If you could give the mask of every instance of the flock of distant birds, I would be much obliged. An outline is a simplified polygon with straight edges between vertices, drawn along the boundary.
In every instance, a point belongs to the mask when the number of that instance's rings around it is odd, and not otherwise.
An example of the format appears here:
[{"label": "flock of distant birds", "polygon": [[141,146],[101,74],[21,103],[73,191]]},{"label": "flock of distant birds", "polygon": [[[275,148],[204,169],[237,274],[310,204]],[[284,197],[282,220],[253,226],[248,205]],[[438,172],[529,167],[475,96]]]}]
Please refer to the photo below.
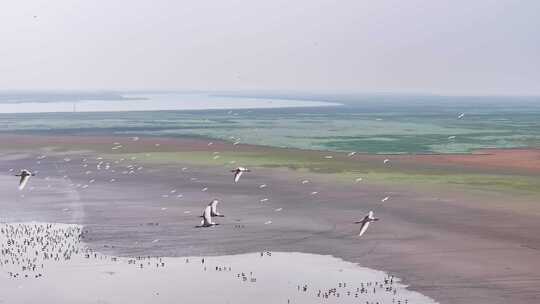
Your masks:
[{"label": "flock of distant birds", "polygon": [[[212,220],[215,217],[225,217],[217,211],[217,207],[220,201],[214,198],[204,209],[201,216],[202,220],[198,228],[209,227],[220,225]],[[23,190],[26,186],[30,178],[36,174],[27,169],[23,169],[17,174],[14,175],[20,178],[18,188],[19,190]],[[363,235],[367,229],[370,223],[371,223],[380,219],[373,217],[373,211],[371,211],[361,220],[354,223],[357,224],[361,224],[359,236]],[[251,172],[251,170],[244,167],[238,167],[230,171],[234,174],[233,177],[234,183],[238,183],[242,175],[247,172]],[[104,162],[99,162],[96,167],[100,169]],[[384,159],[384,164],[388,163],[390,159]],[[114,145],[113,149],[118,149],[119,145]],[[302,180],[303,184],[310,182],[307,180]],[[386,197],[381,200],[383,202],[390,198]],[[354,152],[349,154],[349,156],[355,156]],[[105,164],[107,170],[110,165]],[[357,182],[363,180],[360,178],[356,180]],[[259,187],[266,187],[266,185],[264,184]],[[317,192],[310,193],[314,196]],[[138,140],[138,136],[133,138]],[[268,199],[263,199],[260,201],[267,200]],[[275,210],[282,210],[279,208]],[[264,224],[271,222],[269,221]]]},{"label": "flock of distant birds", "polygon": [[[212,227],[220,224],[214,222],[212,218],[215,217],[221,217],[225,216],[216,211],[219,201],[214,198],[205,208],[201,216],[202,219],[199,227]],[[380,219],[375,217],[373,211],[369,211],[360,221],[356,221],[355,224],[361,224],[358,236],[362,236],[366,231],[371,223],[372,223]],[[36,174],[26,169],[22,169],[19,174],[14,175],[20,177],[18,189],[23,191],[31,176],[35,176]],[[251,172],[250,170],[244,167],[238,167],[230,171],[234,174],[234,183],[238,183],[241,177],[244,173]],[[123,146],[116,142],[112,149],[117,150]],[[466,113],[459,113],[457,117],[459,119],[463,119]],[[389,165],[390,159],[387,158],[383,160],[384,165]],[[355,152],[350,152],[347,156],[352,157],[357,153]],[[380,201],[385,202],[391,197],[387,196]],[[232,145],[237,145],[241,142],[236,139]],[[133,137],[133,141],[138,141],[140,137]],[[324,157],[330,159],[334,156],[328,155]],[[102,162],[96,164],[99,170]],[[362,178],[358,178],[354,181],[358,182],[362,180]],[[317,192],[310,193],[314,196]],[[157,148],[161,144],[155,144]],[[449,138],[455,138],[455,136],[450,136]],[[308,182],[306,179],[302,183]],[[212,145],[211,141],[208,145]],[[267,185],[261,185],[262,187]]]},{"label": "flock of distant birds", "polygon": [[[202,219],[200,225],[195,227],[201,228],[206,227],[210,227],[215,226],[220,224],[214,222],[213,219],[215,217],[224,217],[224,215],[219,213],[216,209],[220,200],[214,199],[205,207],[201,216]],[[365,232],[370,224],[370,223],[380,220],[374,217],[373,212],[374,211],[370,211],[362,220],[354,222],[357,224],[361,224],[360,231],[358,236],[362,236]],[[27,169],[22,169],[19,174],[14,175],[20,177],[19,182],[18,189],[23,190],[29,181],[30,177],[37,175],[36,174]],[[230,171],[234,174],[234,183],[238,183],[242,175],[247,172],[251,172],[251,170],[244,167],[238,167]],[[381,200],[383,202],[387,201],[390,197],[386,197]],[[385,165],[389,162],[389,158],[383,161]],[[98,163],[97,166],[100,167],[102,163]],[[355,154],[349,154],[349,156],[353,156]],[[311,194],[316,194],[316,192],[312,192]],[[303,183],[304,183],[308,180],[304,180]],[[260,186],[266,186],[265,184]]]}]

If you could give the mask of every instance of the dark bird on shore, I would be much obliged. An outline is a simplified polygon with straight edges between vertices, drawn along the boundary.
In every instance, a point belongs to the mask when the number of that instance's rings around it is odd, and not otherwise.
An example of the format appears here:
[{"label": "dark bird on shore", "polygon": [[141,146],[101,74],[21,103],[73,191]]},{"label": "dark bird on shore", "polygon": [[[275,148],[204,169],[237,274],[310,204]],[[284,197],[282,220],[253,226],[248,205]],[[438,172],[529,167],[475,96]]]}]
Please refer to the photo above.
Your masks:
[{"label": "dark bird on shore", "polygon": [[24,169],[19,173],[14,176],[20,177],[20,180],[18,188],[19,190],[23,190],[26,185],[28,181],[31,176],[35,176],[35,174],[28,170]]},{"label": "dark bird on shore", "polygon": [[373,211],[369,211],[368,215],[367,215],[360,221],[355,222],[355,224],[361,224],[360,232],[359,232],[358,236],[362,236],[364,234],[368,227],[371,222],[374,222],[379,220],[379,219],[374,217],[373,215]]}]

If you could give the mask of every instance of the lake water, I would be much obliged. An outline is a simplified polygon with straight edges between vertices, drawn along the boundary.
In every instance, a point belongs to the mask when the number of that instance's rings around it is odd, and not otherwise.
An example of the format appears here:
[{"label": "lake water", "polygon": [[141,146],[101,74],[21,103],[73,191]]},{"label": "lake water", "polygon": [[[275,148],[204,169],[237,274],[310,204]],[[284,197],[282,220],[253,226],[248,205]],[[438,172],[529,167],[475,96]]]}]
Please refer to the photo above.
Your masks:
[{"label": "lake water", "polygon": [[239,98],[206,94],[200,94],[190,93],[182,94],[174,93],[146,94],[122,94],[125,99],[119,100],[85,100],[83,95],[80,100],[70,101],[66,100],[56,101],[47,99],[46,102],[39,101],[39,97],[35,97],[30,101],[25,101],[4,103],[0,103],[0,113],[47,113],[54,112],[58,113],[85,112],[114,112],[137,111],[166,111],[189,110],[227,109],[234,108],[236,109],[306,107],[327,106],[337,105],[337,103],[307,100],[289,100],[274,98],[265,98],[247,97]]}]

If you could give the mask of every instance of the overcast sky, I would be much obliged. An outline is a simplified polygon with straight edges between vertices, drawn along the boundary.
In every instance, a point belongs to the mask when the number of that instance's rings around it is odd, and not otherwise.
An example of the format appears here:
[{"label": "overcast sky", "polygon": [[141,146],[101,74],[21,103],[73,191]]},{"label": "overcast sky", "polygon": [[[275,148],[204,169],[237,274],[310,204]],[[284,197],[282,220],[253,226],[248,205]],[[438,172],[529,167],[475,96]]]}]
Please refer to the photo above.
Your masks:
[{"label": "overcast sky", "polygon": [[328,0],[273,0],[269,1],[197,0],[4,0],[0,10],[0,89],[177,89],[232,90],[250,89],[273,90],[371,92],[416,92],[450,94],[540,94],[540,1],[468,0],[387,0]]}]

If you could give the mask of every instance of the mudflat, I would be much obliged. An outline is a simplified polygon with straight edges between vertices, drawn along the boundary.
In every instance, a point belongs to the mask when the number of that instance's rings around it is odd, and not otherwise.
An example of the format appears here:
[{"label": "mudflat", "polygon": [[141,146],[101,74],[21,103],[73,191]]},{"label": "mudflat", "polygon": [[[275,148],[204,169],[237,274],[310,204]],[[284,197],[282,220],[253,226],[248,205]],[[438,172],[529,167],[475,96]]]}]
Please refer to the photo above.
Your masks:
[{"label": "mudflat", "polygon": [[[84,241],[97,251],[127,257],[148,255],[173,257],[225,255],[266,251],[300,252],[330,255],[398,276],[413,289],[442,303],[533,303],[540,295],[540,201],[534,185],[539,180],[538,170],[511,160],[528,154],[533,162],[537,154],[535,150],[517,152],[497,151],[472,155],[446,156],[409,156],[361,155],[260,147],[199,139],[163,138],[93,137],[1,135],[0,159],[1,219],[4,223],[36,221],[81,224],[87,232]],[[214,198],[220,200],[220,211],[226,217],[214,219],[221,224],[213,229],[197,229],[203,208]],[[371,226],[363,237],[357,237],[359,226],[353,223],[372,209],[381,220]],[[38,172],[23,192],[16,190],[17,178],[10,172],[25,168]],[[240,165],[248,166],[253,171],[245,174],[236,185],[229,170]],[[494,154],[516,167],[496,166],[500,161]],[[499,182],[493,186],[480,183],[484,179]]]}]

